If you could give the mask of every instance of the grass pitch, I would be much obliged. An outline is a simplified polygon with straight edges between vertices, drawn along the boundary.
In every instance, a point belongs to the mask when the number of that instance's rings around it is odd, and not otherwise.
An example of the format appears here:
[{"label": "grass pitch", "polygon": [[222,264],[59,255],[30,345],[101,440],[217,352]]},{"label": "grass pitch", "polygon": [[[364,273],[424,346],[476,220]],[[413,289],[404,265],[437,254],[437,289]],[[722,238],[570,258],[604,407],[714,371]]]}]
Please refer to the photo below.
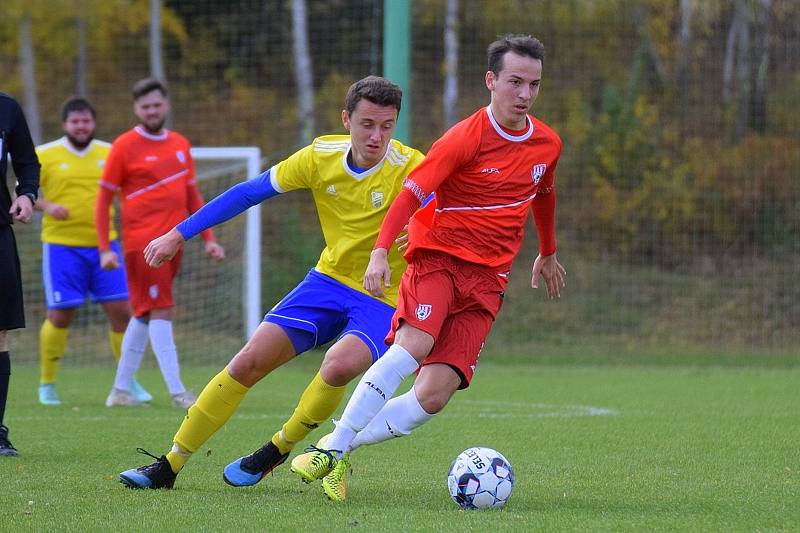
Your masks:
[{"label": "grass pitch", "polygon": [[[116,482],[117,472],[152,461],[134,451],[140,445],[158,456],[166,451],[184,414],[171,407],[157,370],[145,368],[139,380],[157,396],[150,408],[110,409],[102,406],[113,376],[110,368],[64,368],[58,386],[64,406],[42,407],[36,402],[37,369],[15,366],[6,420],[21,457],[0,459],[0,529],[8,531],[258,531],[474,531],[629,531],[652,530],[707,531],[800,530],[800,372],[799,368],[494,365],[483,363],[471,388],[457,394],[445,411],[412,436],[357,450],[346,503],[327,502],[318,484],[304,485],[284,465],[254,488],[238,489],[224,485],[220,475],[226,463],[260,446],[283,423],[319,360],[313,356],[295,361],[255,387],[234,416],[185,467],[172,491],[131,491]],[[507,507],[498,511],[462,511],[449,499],[445,475],[454,456],[474,444],[501,450],[515,469],[516,487]],[[219,368],[184,369],[184,381],[197,392]],[[314,440],[330,428],[329,424],[309,437]]]}]

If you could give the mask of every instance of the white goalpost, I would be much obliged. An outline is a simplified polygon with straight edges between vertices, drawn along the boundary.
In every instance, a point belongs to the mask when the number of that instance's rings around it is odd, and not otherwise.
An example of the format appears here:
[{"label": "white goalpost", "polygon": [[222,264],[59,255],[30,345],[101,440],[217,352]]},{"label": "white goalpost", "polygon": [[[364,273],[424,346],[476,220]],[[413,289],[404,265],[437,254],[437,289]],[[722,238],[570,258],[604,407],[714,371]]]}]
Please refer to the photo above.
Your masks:
[{"label": "white goalpost", "polygon": [[[244,320],[243,331],[245,338],[249,338],[261,322],[261,274],[260,257],[261,253],[260,230],[260,205],[256,205],[248,209],[246,216],[244,267],[244,278],[242,299]],[[261,150],[257,147],[193,147],[190,151],[195,162],[208,161],[218,161],[245,162],[247,179],[253,179],[261,173]],[[206,175],[198,169],[197,181],[202,181]]]},{"label": "white goalpost", "polygon": [[[242,346],[242,338],[249,338],[261,322],[261,206],[255,205],[248,212],[214,228],[218,240],[226,248],[226,259],[218,264],[204,257],[202,244],[196,239],[184,246],[182,264],[175,283],[176,313],[176,339],[182,363],[190,365],[217,364],[228,358]],[[32,223],[15,227],[20,256],[24,257],[23,282],[27,328],[14,333],[20,348],[15,351],[17,361],[38,362],[38,330],[46,314],[41,278],[41,215],[37,214]],[[209,201],[237,183],[258,176],[261,171],[261,150],[257,147],[194,147],[191,151],[195,163],[198,185],[205,199]],[[66,364],[111,364],[113,360],[108,344],[108,322],[99,305],[86,302],[79,310],[69,332],[69,340],[64,360]]]}]

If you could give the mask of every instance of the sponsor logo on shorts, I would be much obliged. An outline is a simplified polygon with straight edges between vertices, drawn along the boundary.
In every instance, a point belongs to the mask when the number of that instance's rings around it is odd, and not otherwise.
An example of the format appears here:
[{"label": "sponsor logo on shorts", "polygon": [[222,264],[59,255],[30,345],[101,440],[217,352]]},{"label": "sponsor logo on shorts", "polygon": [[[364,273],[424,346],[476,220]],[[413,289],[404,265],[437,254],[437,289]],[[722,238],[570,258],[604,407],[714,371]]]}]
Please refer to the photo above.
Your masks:
[{"label": "sponsor logo on shorts", "polygon": [[149,286],[148,292],[151,299],[155,299],[158,297],[159,291],[158,285],[154,285]]},{"label": "sponsor logo on shorts", "polygon": [[428,304],[419,304],[416,310],[416,316],[418,320],[423,321],[429,317],[431,313],[432,309],[432,305]]}]

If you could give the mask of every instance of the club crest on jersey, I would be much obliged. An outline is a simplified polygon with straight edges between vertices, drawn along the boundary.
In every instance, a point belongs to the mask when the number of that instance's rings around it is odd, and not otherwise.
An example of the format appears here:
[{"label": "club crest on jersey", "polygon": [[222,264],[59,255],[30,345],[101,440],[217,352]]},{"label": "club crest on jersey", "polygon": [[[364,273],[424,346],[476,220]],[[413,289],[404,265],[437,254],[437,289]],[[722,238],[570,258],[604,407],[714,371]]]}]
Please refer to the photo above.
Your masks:
[{"label": "club crest on jersey", "polygon": [[176,150],[176,156],[178,160],[182,163],[184,163],[186,162],[186,158],[185,154],[182,150],[178,150],[177,152]]},{"label": "club crest on jersey", "polygon": [[532,168],[531,173],[534,184],[538,185],[547,168],[547,164],[535,164]]},{"label": "club crest on jersey", "polygon": [[371,203],[374,208],[380,208],[383,204],[384,196],[383,192],[377,191],[371,191],[370,195],[371,199]]},{"label": "club crest on jersey", "polygon": [[418,320],[423,321],[429,317],[431,313],[432,309],[432,305],[428,304],[418,304],[416,311],[416,316]]}]

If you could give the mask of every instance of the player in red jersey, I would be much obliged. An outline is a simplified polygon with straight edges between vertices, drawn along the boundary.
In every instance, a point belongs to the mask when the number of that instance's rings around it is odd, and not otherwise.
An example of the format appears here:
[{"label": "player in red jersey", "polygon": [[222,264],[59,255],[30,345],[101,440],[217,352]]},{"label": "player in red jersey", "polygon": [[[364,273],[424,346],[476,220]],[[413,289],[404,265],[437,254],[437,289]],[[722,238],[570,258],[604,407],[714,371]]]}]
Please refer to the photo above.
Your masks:
[{"label": "player in red jersey", "polygon": [[[545,47],[530,36],[508,35],[489,45],[486,85],[491,94],[491,103],[451,128],[433,145],[423,162],[405,180],[404,189],[393,203],[383,223],[364,277],[364,288],[378,297],[388,285],[390,271],[386,259],[388,248],[427,195],[435,190],[437,202],[432,221],[411,219],[406,256],[409,266],[401,281],[398,306],[387,340],[391,348],[363,375],[333,433],[310,452],[296,457],[291,468],[307,482],[341,470],[343,479],[349,464],[349,452],[359,446],[406,435],[440,411],[456,391],[469,386],[479,355],[502,301],[511,265],[522,244],[528,214],[532,212],[539,237],[539,255],[533,263],[531,285],[536,289],[542,276],[549,298],[559,298],[566,272],[556,258],[554,173],[561,151],[561,138],[545,124],[528,113],[539,92]],[[419,370],[411,391],[389,400],[402,380]],[[335,476],[327,476],[326,483],[335,482]]]},{"label": "player in red jersey", "polygon": [[[108,406],[142,404],[131,393],[132,378],[140,364],[149,338],[175,407],[188,408],[194,403],[195,397],[186,390],[180,378],[178,359],[172,331],[172,311],[174,306],[172,283],[180,263],[179,258],[170,262],[168,268],[154,269],[145,263],[143,251],[150,240],[170,230],[187,216],[205,205],[196,183],[189,141],[181,135],[163,127],[169,108],[166,87],[158,80],[147,78],[136,83],[133,88],[134,110],[140,124],[115,139],[105,165],[95,212],[101,264],[106,269],[116,268],[121,260],[110,247],[108,236],[109,217],[108,208],[115,194],[119,194],[122,210],[122,235],[130,297],[134,317],[130,321],[125,333],[114,386],[106,402]],[[224,250],[215,240],[210,229],[203,233],[206,254],[216,260],[224,259]]]}]

